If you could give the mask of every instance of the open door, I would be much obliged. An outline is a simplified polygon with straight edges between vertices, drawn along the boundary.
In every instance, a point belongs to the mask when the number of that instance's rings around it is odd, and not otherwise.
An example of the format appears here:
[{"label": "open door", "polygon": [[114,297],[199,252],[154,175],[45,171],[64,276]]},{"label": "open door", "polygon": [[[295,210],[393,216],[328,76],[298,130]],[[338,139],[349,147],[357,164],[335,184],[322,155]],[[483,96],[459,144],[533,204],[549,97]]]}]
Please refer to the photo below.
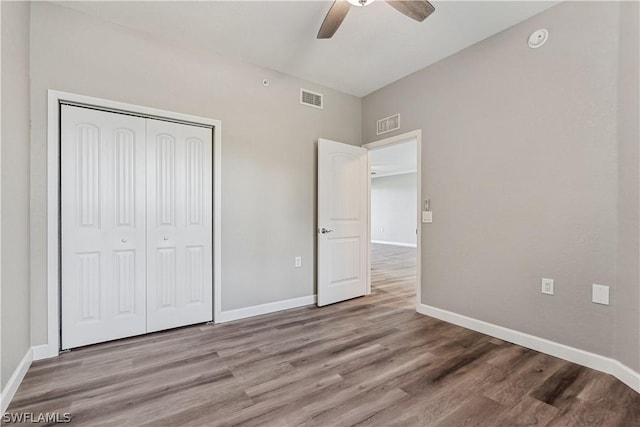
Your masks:
[{"label": "open door", "polygon": [[365,295],[367,290],[368,223],[367,218],[368,212],[367,203],[368,161],[367,150],[363,148],[327,140],[318,139],[318,235],[317,244],[318,262],[317,285],[318,307]]}]

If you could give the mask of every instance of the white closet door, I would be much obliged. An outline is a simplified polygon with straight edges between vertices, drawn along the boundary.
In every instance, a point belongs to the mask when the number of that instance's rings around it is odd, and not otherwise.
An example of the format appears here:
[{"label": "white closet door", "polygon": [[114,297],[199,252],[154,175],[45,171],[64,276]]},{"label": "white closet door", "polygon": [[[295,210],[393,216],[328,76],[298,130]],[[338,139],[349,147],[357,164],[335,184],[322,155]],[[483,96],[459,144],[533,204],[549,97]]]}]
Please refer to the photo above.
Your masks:
[{"label": "white closet door", "polygon": [[212,129],[149,119],[147,125],[147,328],[149,332],[212,320]]},{"label": "white closet door", "polygon": [[61,122],[61,178],[62,328],[62,348],[70,348],[145,333],[146,329],[145,255],[145,119],[136,117],[70,106],[62,106]]}]

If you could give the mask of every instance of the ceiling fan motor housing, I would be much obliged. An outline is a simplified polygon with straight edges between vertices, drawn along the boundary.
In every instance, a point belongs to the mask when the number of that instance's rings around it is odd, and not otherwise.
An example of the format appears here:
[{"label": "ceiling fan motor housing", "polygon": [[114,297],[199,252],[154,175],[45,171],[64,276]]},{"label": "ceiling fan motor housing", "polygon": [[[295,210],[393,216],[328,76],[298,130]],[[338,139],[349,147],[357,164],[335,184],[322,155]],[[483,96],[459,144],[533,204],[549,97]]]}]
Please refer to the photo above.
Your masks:
[{"label": "ceiling fan motor housing", "polygon": [[352,5],[360,7],[365,6],[373,2],[375,0],[346,0]]}]

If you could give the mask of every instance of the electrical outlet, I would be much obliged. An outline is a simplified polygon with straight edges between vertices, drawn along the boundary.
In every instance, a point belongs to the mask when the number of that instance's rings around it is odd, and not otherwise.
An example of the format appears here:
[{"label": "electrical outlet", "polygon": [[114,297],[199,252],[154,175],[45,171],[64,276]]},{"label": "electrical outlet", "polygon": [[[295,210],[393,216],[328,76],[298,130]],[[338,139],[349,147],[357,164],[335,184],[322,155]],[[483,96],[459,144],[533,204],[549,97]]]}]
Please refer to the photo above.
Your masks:
[{"label": "electrical outlet", "polygon": [[544,294],[550,295],[554,295],[554,279],[542,278],[541,281],[541,292]]},{"label": "electrical outlet", "polygon": [[294,264],[296,268],[297,268],[301,267],[302,263],[302,260],[300,256],[296,256],[295,259],[295,264]]}]

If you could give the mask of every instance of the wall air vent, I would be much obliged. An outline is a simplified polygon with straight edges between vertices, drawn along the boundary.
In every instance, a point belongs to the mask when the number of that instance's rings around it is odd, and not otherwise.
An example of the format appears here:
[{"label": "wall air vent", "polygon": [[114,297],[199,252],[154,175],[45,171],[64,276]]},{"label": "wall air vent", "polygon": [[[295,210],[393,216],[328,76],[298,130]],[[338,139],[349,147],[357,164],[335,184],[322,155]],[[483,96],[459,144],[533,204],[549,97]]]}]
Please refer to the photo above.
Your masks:
[{"label": "wall air vent", "polygon": [[379,135],[399,129],[400,129],[400,114],[395,114],[395,115],[381,119],[377,121],[377,135]]},{"label": "wall air vent", "polygon": [[323,108],[323,95],[318,93],[312,92],[305,89],[300,89],[300,102],[301,104],[321,109]]}]

